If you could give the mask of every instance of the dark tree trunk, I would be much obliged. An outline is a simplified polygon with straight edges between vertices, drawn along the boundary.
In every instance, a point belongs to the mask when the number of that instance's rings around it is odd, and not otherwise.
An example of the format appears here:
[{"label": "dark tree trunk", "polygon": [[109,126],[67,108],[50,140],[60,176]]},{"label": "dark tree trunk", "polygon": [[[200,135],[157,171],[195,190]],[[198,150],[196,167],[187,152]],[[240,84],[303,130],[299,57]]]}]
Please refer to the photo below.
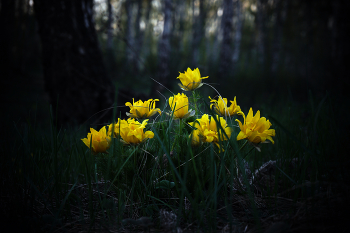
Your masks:
[{"label": "dark tree trunk", "polygon": [[134,49],[135,39],[135,31],[133,27],[134,26],[133,19],[133,2],[129,0],[125,2],[126,13],[127,17],[126,34],[126,42],[127,46],[126,49],[126,53],[127,57],[128,65],[130,65],[130,70],[134,70],[135,62],[135,53]]},{"label": "dark tree trunk", "polygon": [[[216,35],[213,42],[212,46],[208,46],[210,47],[210,51],[208,54],[207,58],[210,62],[214,64],[221,61],[219,61],[219,57],[220,43],[221,42],[223,35],[223,28],[218,26],[217,26],[215,30],[215,33]],[[221,23],[223,17],[221,13],[221,15],[217,14],[215,21],[219,22],[217,24],[217,25]],[[206,41],[210,43],[210,40],[208,40]]]},{"label": "dark tree trunk", "polygon": [[44,75],[46,84],[46,88],[49,94],[53,109],[57,109],[57,114],[59,125],[64,125],[67,123],[82,123],[98,112],[111,106],[113,102],[113,86],[111,80],[108,80],[101,52],[99,47],[92,14],[93,0],[62,0],[58,1],[34,0],[34,8],[38,23],[42,46]]},{"label": "dark tree trunk", "polygon": [[126,34],[127,56],[129,68],[131,75],[135,77],[139,77],[138,72],[139,72],[140,54],[140,43],[141,37],[140,23],[142,12],[142,1],[139,0],[135,1],[128,0],[125,4],[127,17],[127,29]]},{"label": "dark tree trunk", "polygon": [[2,31],[5,35],[0,36],[0,55],[1,53],[0,60],[0,67],[4,76],[8,76],[11,71],[10,67],[13,65],[13,52],[13,46],[14,42],[16,21],[15,19],[16,5],[15,1],[8,0],[1,2],[0,14],[0,18],[2,25]]},{"label": "dark tree trunk", "polygon": [[220,60],[219,73],[218,75],[220,79],[225,80],[225,78],[233,71],[229,70],[229,68],[232,64],[232,52],[231,48],[232,44],[233,14],[233,4],[232,0],[224,0],[223,3],[223,8],[222,23],[221,25],[223,29],[223,40],[221,45],[220,56]]},{"label": "dark tree trunk", "polygon": [[[199,52],[199,48],[203,37],[204,37],[204,22],[205,18],[204,5],[204,0],[199,0],[199,14],[196,16],[194,12],[193,17],[194,21],[193,26],[193,35],[192,46],[193,50],[192,61],[193,68],[196,68],[198,65],[200,56]],[[193,3],[193,7],[195,7],[194,5]]]},{"label": "dark tree trunk", "polygon": [[141,45],[140,43],[142,39],[141,38],[141,30],[140,25],[142,13],[142,2],[141,0],[137,0],[136,5],[137,3],[137,10],[135,22],[135,39],[136,37],[135,46],[135,51],[140,58],[140,54]]},{"label": "dark tree trunk", "polygon": [[237,71],[236,70],[236,67],[239,60],[241,43],[242,37],[242,35],[243,19],[244,21],[242,9],[242,4],[241,0],[236,0],[235,3],[235,14],[237,19],[235,27],[234,43],[234,47],[232,59],[233,65],[233,72]]},{"label": "dark tree trunk", "polygon": [[162,36],[159,43],[158,52],[158,68],[157,75],[158,83],[159,81],[162,85],[157,84],[153,85],[153,93],[156,89],[157,90],[161,93],[164,89],[163,85],[167,86],[168,82],[167,79],[169,75],[169,69],[170,51],[171,47],[170,46],[171,26],[172,4],[172,0],[165,0],[164,2],[164,6],[163,10],[164,14],[164,27]]},{"label": "dark tree trunk", "polygon": [[257,41],[258,61],[261,67],[264,68],[265,60],[265,51],[266,45],[265,47],[266,39],[266,28],[265,21],[266,13],[265,9],[267,0],[257,0],[257,19],[256,17],[257,23],[257,30],[258,32]]},{"label": "dark tree trunk", "polygon": [[[142,54],[143,58],[145,58],[149,55],[150,51],[151,38],[150,36],[146,36],[147,34],[151,34],[152,28],[150,21],[151,12],[152,8],[152,4],[151,0],[150,0],[146,2],[145,21],[145,27],[143,31],[142,31],[139,39],[140,47],[140,53]],[[144,64],[145,63],[141,64],[144,65]]]},{"label": "dark tree trunk", "polygon": [[113,40],[113,30],[112,26],[113,20],[112,9],[111,0],[107,0],[106,2],[107,6],[107,12],[108,16],[107,25],[107,42],[106,44],[107,50],[112,50]]},{"label": "dark tree trunk", "polygon": [[272,78],[276,78],[277,73],[277,69],[280,62],[280,57],[282,45],[282,32],[284,24],[284,20],[288,6],[288,0],[283,1],[281,0],[277,0],[276,4],[275,13],[276,11],[276,16],[274,24],[274,36],[272,42],[272,51],[271,72]]},{"label": "dark tree trunk", "polygon": [[189,5],[187,1],[179,0],[173,0],[173,8],[177,11],[172,14],[172,23],[171,36],[172,46],[177,49],[176,50],[172,50],[172,54],[175,56],[181,56],[181,54],[183,54],[185,48],[184,37],[185,26],[187,22],[186,20],[188,9],[188,4]]}]

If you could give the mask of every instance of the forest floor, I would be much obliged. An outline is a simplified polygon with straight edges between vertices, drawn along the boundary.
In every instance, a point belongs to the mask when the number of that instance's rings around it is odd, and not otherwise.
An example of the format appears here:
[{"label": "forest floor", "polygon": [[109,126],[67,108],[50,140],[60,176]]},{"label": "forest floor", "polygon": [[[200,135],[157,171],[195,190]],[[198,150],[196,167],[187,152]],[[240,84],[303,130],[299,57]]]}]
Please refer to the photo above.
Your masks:
[{"label": "forest floor", "polygon": [[[261,195],[261,189],[255,188],[254,193],[254,203],[258,215],[254,215],[252,204],[247,196],[238,193],[233,195],[229,204],[232,210],[232,217],[228,216],[225,204],[219,202],[216,214],[216,231],[200,228],[195,222],[189,223],[182,218],[177,224],[178,216],[170,210],[162,209],[151,218],[147,217],[137,216],[133,219],[124,219],[121,225],[114,221],[106,222],[101,211],[95,214],[94,223],[89,220],[88,186],[80,185],[77,192],[81,195],[81,200],[87,200],[79,205],[71,205],[70,219],[56,219],[42,199],[38,198],[29,206],[31,195],[27,190],[21,189],[17,186],[11,185],[10,178],[3,177],[1,188],[0,211],[2,227],[8,226],[15,232],[25,231],[30,232],[142,232],[230,232],[238,233],[245,232],[253,233],[257,232],[272,233],[288,232],[292,233],[315,232],[350,232],[350,225],[347,220],[350,206],[350,191],[349,182],[332,183],[328,182],[318,182],[312,183],[307,181],[301,185],[292,187],[287,190],[280,190],[279,194],[275,196]],[[267,170],[253,187],[268,186],[275,187],[274,178]],[[286,194],[299,189],[308,192],[315,188],[314,194],[306,193],[304,198],[296,201],[291,198],[285,198]],[[106,182],[102,182],[94,186],[93,192],[96,194],[102,191]],[[98,195],[94,195],[94,205],[98,205]],[[116,195],[112,192],[107,195],[117,200]],[[233,223],[231,227],[226,220],[231,218]],[[187,211],[191,212],[190,204]]]}]

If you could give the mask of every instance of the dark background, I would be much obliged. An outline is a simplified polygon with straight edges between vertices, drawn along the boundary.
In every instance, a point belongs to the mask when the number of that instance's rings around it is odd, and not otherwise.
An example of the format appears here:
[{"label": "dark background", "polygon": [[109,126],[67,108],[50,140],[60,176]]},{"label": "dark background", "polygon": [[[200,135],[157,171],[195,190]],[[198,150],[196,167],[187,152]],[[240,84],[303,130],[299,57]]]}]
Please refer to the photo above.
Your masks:
[{"label": "dark background", "polygon": [[[24,121],[32,115],[43,124],[49,123],[49,106],[51,105],[59,125],[77,125],[87,121],[89,124],[111,122],[112,110],[99,112],[113,106],[117,87],[118,106],[134,99],[160,98],[159,108],[166,102],[161,94],[167,98],[172,94],[151,79],[151,77],[176,93],[181,92],[177,85],[176,77],[188,68],[199,68],[203,76],[210,76],[204,81],[211,84],[225,97],[232,99],[237,95],[237,102],[246,112],[251,105],[256,109],[263,104],[282,106],[287,99],[302,104],[307,101],[311,92],[315,99],[322,99],[327,93],[340,103],[346,104],[349,87],[349,74],[347,61],[349,56],[348,24],[349,0],[316,0],[312,1],[292,0],[163,0],[132,0],[122,1],[62,0],[58,1],[34,0],[2,0],[0,7],[1,34],[0,39],[1,88],[1,116],[11,121]],[[203,97],[217,95],[211,88],[205,86],[200,89]],[[119,108],[123,118],[127,109]]]}]

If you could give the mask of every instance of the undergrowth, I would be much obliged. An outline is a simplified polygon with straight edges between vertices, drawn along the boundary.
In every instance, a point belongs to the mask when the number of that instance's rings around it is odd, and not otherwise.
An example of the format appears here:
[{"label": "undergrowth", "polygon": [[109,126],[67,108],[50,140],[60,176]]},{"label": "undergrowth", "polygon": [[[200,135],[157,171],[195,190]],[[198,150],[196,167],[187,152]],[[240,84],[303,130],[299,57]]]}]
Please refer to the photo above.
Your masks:
[{"label": "undergrowth", "polygon": [[[154,137],[137,144],[124,144],[120,135],[110,138],[110,145],[105,153],[95,153],[80,140],[87,134],[81,128],[72,130],[56,129],[52,111],[51,128],[46,134],[38,133],[36,129],[39,123],[32,120],[19,124],[14,122],[4,125],[1,153],[2,196],[9,199],[2,202],[4,213],[13,218],[12,212],[32,227],[39,227],[42,232],[85,231],[159,231],[248,232],[264,232],[279,223],[276,232],[301,232],[310,228],[310,219],[322,220],[336,213],[337,199],[341,198],[344,205],[349,203],[339,194],[349,192],[346,182],[349,175],[346,167],[350,160],[341,156],[344,151],[337,138],[342,134],[334,120],[336,112],[331,96],[325,95],[323,99],[315,101],[310,93],[308,104],[300,105],[286,100],[271,106],[263,106],[263,114],[267,116],[276,132],[273,144],[253,143],[246,139],[237,141],[240,129],[235,119],[244,120],[241,116],[226,117],[227,124],[232,130],[230,138],[219,123],[216,130],[221,138],[217,144],[204,142],[194,146],[192,142],[195,125],[190,125],[206,113],[215,117],[215,112],[209,106],[209,101],[197,93],[190,102],[190,108],[196,109],[195,114],[185,119],[174,119],[174,111],[169,110],[168,101],[164,106],[161,114],[150,118],[145,129],[154,133]],[[116,110],[110,123],[116,122]]]}]

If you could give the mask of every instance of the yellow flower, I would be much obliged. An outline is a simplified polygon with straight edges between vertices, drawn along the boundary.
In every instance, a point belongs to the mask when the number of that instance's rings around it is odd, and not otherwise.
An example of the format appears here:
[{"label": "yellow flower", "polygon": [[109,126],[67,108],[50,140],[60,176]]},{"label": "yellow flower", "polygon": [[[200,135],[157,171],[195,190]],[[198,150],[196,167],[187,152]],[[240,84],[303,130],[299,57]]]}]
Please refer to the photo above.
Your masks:
[{"label": "yellow flower", "polygon": [[218,100],[212,99],[209,95],[210,102],[214,102],[210,106],[211,109],[215,110],[216,113],[222,116],[232,116],[236,114],[241,111],[240,105],[239,107],[236,102],[236,97],[234,97],[234,101],[230,101],[231,103],[232,104],[228,107],[227,102],[228,104],[227,98],[221,98],[223,97],[219,96]]},{"label": "yellow flower", "polygon": [[[108,127],[108,130],[107,134],[110,138],[112,134],[113,131],[113,133],[113,137],[117,137],[117,135],[120,135],[120,130],[126,127],[128,127],[128,124],[126,120],[124,120],[118,119],[118,122],[113,124],[112,122]],[[114,130],[113,130],[113,126],[114,126]]]},{"label": "yellow flower", "polygon": [[[90,143],[94,154],[101,153],[108,153],[107,150],[110,146],[110,138],[106,133],[106,129],[107,128],[103,127],[98,131],[94,130],[96,129],[90,128],[91,133],[88,133],[87,138],[81,139],[84,143],[86,146],[90,148]],[[91,141],[92,139],[92,143]]]},{"label": "yellow flower", "polygon": [[155,101],[159,101],[159,99],[154,99],[156,100],[150,99],[144,102],[140,100],[136,102],[134,102],[134,97],[133,100],[133,104],[132,104],[129,102],[125,103],[125,105],[130,107],[130,113],[126,113],[128,117],[142,119],[149,118],[158,112],[160,114],[161,114],[161,110],[159,108],[155,108]]},{"label": "yellow flower", "polygon": [[[124,120],[118,119],[118,123],[114,125],[114,136],[119,135],[121,136],[122,140],[123,143],[128,144],[138,144],[143,142],[150,138],[154,138],[154,134],[152,131],[148,131],[144,132],[144,129],[147,124],[148,120],[149,119],[143,120],[142,124],[135,120],[136,119],[131,119],[129,118],[128,120]],[[110,126],[109,124],[109,129],[108,134],[111,135],[113,128],[113,124],[111,124]]]},{"label": "yellow flower", "polygon": [[178,80],[179,78],[182,84],[179,84],[180,88],[186,91],[192,91],[202,86],[202,79],[208,78],[208,76],[206,77],[201,77],[201,75],[199,69],[197,68],[192,71],[189,67],[184,73],[179,72],[180,74],[177,78]]},{"label": "yellow flower", "polygon": [[196,129],[194,130],[193,131],[191,135],[190,134],[191,142],[192,146],[198,146],[202,144],[201,134],[200,130]]},{"label": "yellow flower", "polygon": [[273,129],[269,129],[272,124],[264,117],[260,118],[260,111],[258,110],[253,118],[253,111],[251,107],[246,118],[243,112],[238,113],[241,115],[243,115],[244,119],[244,124],[242,124],[237,118],[236,120],[239,124],[240,130],[241,130],[239,134],[237,136],[237,140],[246,139],[253,143],[256,143],[265,142],[266,140],[267,139],[273,143],[275,143],[274,142],[271,136],[275,136],[275,130]]},{"label": "yellow flower", "polygon": [[169,97],[169,105],[172,111],[173,111],[173,115],[174,119],[181,119],[189,117],[194,115],[195,113],[195,111],[191,109],[189,111],[188,107],[189,103],[188,98],[184,93],[178,93],[178,94],[171,97]]},{"label": "yellow flower", "polygon": [[[216,122],[212,115],[210,117],[206,114],[205,114],[199,119],[198,119],[194,122],[190,122],[189,124],[194,127],[196,128],[192,133],[192,145],[199,145],[198,140],[211,143],[212,142],[220,148],[219,143],[219,141],[228,140],[228,139],[218,127]],[[222,117],[215,116],[216,118],[227,135],[230,139],[231,133],[231,129],[227,124],[224,118]],[[193,140],[197,140],[194,143]]]}]

